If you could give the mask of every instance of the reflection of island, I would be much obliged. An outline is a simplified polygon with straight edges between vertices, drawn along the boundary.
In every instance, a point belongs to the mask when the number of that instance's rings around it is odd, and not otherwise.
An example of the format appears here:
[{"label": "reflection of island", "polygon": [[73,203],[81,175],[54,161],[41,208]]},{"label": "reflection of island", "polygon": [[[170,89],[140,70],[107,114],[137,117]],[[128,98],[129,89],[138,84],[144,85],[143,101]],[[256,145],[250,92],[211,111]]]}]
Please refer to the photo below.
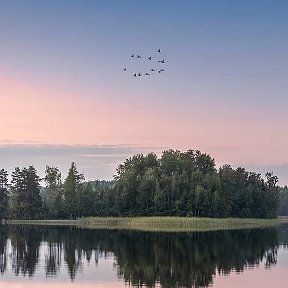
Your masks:
[{"label": "reflection of island", "polygon": [[[212,283],[213,277],[216,273],[228,274],[233,270],[239,272],[247,268],[256,266],[263,261],[268,268],[277,262],[277,251],[280,241],[278,231],[273,229],[224,231],[212,232],[180,233],[160,233],[127,231],[87,230],[65,227],[54,227],[2,226],[0,230],[0,270],[3,274],[7,268],[7,239],[11,239],[12,250],[11,254],[13,271],[16,275],[20,274],[33,276],[40,261],[44,262],[47,276],[60,274],[60,266],[64,264],[72,280],[76,277],[76,272],[85,268],[85,262],[95,261],[96,266],[100,257],[113,253],[117,262],[118,276],[124,279],[126,283],[136,286],[145,285],[152,288],[158,283],[163,287],[205,287]],[[45,243],[45,259],[40,259],[39,251],[41,243]]]},{"label": "reflection of island", "polygon": [[[276,260],[277,234],[275,230],[263,231],[252,231],[237,231],[173,234],[147,234],[139,233],[132,235],[127,234],[117,240],[119,244],[114,251],[117,257],[119,269],[119,273],[127,281],[132,284],[137,285],[145,284],[153,288],[155,282],[159,282],[163,287],[199,287],[208,286],[212,281],[212,277],[216,272],[228,274],[232,269],[240,272],[249,266],[253,266],[258,265],[260,261],[265,260],[268,266],[274,264]],[[123,250],[123,246],[132,248]]]}]

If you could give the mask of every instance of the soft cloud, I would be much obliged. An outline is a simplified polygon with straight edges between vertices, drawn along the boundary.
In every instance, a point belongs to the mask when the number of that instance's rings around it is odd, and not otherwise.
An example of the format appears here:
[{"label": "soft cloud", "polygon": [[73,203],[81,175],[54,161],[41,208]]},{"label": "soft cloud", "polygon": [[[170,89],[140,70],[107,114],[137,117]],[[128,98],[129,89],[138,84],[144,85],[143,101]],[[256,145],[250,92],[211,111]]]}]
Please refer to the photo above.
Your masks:
[{"label": "soft cloud", "polygon": [[[130,157],[138,153],[146,154],[150,152],[160,153],[168,147],[145,147],[136,145],[59,145],[37,144],[2,144],[0,147],[0,169],[3,168],[7,170],[11,173],[17,166],[22,167],[26,167],[32,164],[38,171],[41,177],[44,175],[46,165],[58,167],[65,178],[72,161],[76,163],[79,171],[85,174],[86,179],[112,179],[118,165]],[[279,184],[283,186],[288,184],[288,163],[279,165],[275,164],[251,164],[245,161],[241,162],[227,161],[223,161],[224,157],[221,152],[227,154],[230,150],[231,154],[241,148],[233,147],[226,147],[222,149],[218,149],[211,147],[201,151],[210,153],[215,159],[217,166],[227,163],[235,167],[241,166],[250,171],[254,171],[260,173],[264,176],[266,172],[272,172],[279,177]]]},{"label": "soft cloud", "polygon": [[157,152],[164,150],[164,148],[154,147],[141,147],[136,145],[132,146],[126,145],[34,145],[30,144],[22,145],[10,145],[0,145],[0,168],[6,169],[11,173],[17,166],[22,167],[32,165],[36,168],[41,176],[43,177],[46,165],[58,167],[65,177],[72,161],[76,163],[79,171],[85,174],[86,179],[112,179],[118,165],[128,158],[138,153],[148,153],[152,151]]}]

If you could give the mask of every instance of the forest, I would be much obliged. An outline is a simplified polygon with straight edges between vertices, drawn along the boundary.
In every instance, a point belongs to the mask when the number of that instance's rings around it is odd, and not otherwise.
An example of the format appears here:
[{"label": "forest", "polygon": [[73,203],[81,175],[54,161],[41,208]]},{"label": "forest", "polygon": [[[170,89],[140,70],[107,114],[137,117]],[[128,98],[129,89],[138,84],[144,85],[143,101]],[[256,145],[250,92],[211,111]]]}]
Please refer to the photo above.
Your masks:
[{"label": "forest", "polygon": [[[60,170],[56,167],[46,166],[44,178],[40,178],[36,169],[32,166],[22,168],[16,167],[12,173],[10,182],[6,169],[0,169],[0,218],[23,219],[73,219],[89,216],[174,216],[259,218],[276,218],[278,213],[280,187],[277,186],[278,178],[272,172],[267,172],[264,180],[259,173],[247,171],[243,168],[239,167],[235,169],[228,165],[224,165],[216,169],[215,160],[209,155],[196,150],[189,150],[185,152],[170,149],[162,152],[160,157],[153,153],[134,155],[118,166],[113,181],[85,181],[84,175],[78,172],[76,165],[73,161],[67,175],[63,180]],[[287,186],[285,194],[281,189],[280,198],[287,194]],[[286,209],[280,205],[281,211]]]}]

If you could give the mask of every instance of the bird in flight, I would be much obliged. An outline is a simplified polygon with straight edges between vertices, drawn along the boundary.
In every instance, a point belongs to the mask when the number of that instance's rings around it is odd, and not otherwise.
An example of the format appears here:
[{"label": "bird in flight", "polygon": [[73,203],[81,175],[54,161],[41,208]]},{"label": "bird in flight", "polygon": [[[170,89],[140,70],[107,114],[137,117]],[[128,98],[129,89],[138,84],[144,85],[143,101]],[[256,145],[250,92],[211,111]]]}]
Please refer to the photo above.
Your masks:
[{"label": "bird in flight", "polygon": [[[136,78],[142,76],[148,76],[157,74],[157,72],[160,74],[165,71],[163,68],[162,70],[160,65],[163,64],[166,63],[164,58],[161,60],[160,56],[158,59],[160,58],[160,60],[153,59],[155,58],[154,56],[150,56],[148,57],[143,55],[144,60],[145,58],[147,63],[148,62],[153,60],[153,64],[149,67],[153,66],[158,63],[161,63],[157,68],[157,66],[154,67],[156,68],[151,68],[147,70],[146,70],[147,72],[144,70],[139,69],[140,67],[135,71],[144,71],[142,72],[135,72],[137,73],[130,75]],[[140,59],[142,58],[142,56],[135,51],[135,53],[129,55],[132,55],[129,57]],[[126,71],[130,71],[132,70],[124,66],[122,69],[126,72]],[[159,47],[159,49],[155,50],[156,53],[162,53],[162,51]],[[142,64],[142,61],[137,61],[134,63],[138,62],[139,63],[141,62]],[[161,66],[164,67],[166,66]]]}]

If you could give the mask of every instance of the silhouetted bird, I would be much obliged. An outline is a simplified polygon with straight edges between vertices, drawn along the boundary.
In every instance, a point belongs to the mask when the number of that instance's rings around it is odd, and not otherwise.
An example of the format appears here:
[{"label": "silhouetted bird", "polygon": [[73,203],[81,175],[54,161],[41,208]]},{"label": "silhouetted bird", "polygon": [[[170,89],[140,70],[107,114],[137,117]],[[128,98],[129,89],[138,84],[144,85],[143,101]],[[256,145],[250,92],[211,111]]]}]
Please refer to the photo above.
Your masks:
[{"label": "silhouetted bird", "polygon": [[141,58],[141,56],[139,55],[137,55],[137,58]]},{"label": "silhouetted bird", "polygon": [[155,70],[153,69],[150,70],[153,72],[155,72]]},{"label": "silhouetted bird", "polygon": [[127,71],[127,68],[126,67],[122,70]]},{"label": "silhouetted bird", "polygon": [[136,55],[132,54],[131,57],[134,57]]},{"label": "silhouetted bird", "polygon": [[165,63],[164,60],[165,59],[158,61],[159,62],[164,64]]},{"label": "silhouetted bird", "polygon": [[160,73],[165,71],[166,70],[162,69],[158,71]]},{"label": "silhouetted bird", "polygon": [[161,49],[159,49],[158,52],[159,54],[161,51]]},{"label": "silhouetted bird", "polygon": [[151,55],[148,59],[148,60],[152,60],[152,59]]},{"label": "silhouetted bird", "polygon": [[138,73],[138,76],[141,76],[141,73]]},{"label": "silhouetted bird", "polygon": [[136,73],[132,76],[137,77]]},{"label": "silhouetted bird", "polygon": [[150,76],[150,74],[149,73],[145,73],[145,75]]}]

